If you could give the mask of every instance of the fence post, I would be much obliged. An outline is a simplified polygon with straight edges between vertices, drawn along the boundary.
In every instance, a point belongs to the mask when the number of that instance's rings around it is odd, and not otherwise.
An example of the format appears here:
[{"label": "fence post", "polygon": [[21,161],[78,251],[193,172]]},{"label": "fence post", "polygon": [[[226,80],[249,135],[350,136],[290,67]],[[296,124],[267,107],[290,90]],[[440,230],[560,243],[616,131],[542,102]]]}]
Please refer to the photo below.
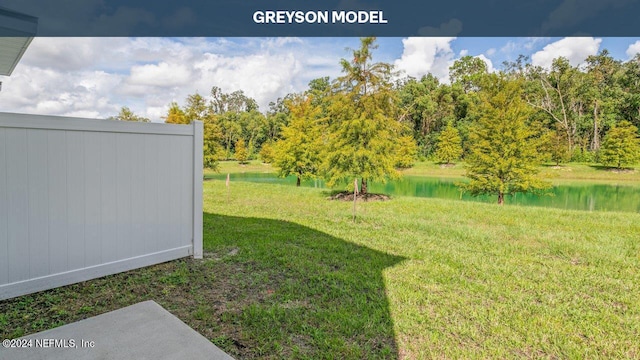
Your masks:
[{"label": "fence post", "polygon": [[196,259],[203,259],[203,122],[199,121],[193,121],[193,128],[194,132],[193,143],[193,257]]}]

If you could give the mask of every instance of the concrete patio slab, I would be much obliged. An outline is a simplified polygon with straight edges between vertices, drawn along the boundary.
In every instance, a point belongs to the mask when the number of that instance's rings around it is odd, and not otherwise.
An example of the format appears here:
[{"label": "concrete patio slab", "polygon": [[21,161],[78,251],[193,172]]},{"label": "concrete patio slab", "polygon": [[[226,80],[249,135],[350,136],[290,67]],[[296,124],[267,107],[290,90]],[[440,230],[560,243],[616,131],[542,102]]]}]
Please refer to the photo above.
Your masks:
[{"label": "concrete patio slab", "polygon": [[[0,349],[0,360],[31,360],[44,359],[51,360],[74,359],[147,359],[151,360],[170,359],[181,359],[234,360],[201,335],[153,301],[146,301],[134,305],[56,328],[27,336],[8,344],[4,342]],[[6,345],[21,346],[18,348],[6,347]]]}]

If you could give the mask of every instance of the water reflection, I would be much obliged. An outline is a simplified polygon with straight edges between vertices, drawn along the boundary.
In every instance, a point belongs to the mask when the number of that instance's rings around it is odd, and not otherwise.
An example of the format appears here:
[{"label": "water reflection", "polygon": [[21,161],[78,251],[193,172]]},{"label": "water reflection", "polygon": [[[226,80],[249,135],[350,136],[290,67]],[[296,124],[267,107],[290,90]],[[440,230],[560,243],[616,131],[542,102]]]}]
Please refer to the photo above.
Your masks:
[{"label": "water reflection", "polygon": [[[555,185],[549,192],[551,196],[540,196],[529,194],[518,194],[514,196],[505,198],[506,204],[515,204],[527,206],[538,206],[591,211],[613,211],[640,212],[640,185],[615,185],[579,183]],[[368,186],[371,192],[395,195],[438,198],[486,202],[497,202],[497,196],[483,196],[475,197],[461,192],[455,184],[460,182],[460,179],[419,177],[415,176],[406,176],[401,179],[386,184],[372,183]],[[295,177],[279,178],[273,174],[263,173],[239,173],[231,175],[231,180],[267,183],[289,184],[295,186]],[[323,180],[309,180],[301,182],[303,186],[321,188],[325,187]],[[217,179],[226,179],[226,174],[218,174],[207,177]]]}]

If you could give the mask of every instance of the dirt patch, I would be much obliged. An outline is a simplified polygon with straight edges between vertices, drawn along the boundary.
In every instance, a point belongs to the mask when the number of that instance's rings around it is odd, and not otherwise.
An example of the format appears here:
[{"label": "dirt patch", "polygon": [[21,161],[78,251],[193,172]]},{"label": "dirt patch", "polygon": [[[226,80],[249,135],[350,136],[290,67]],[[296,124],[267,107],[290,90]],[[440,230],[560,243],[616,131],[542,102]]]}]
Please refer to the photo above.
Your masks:
[{"label": "dirt patch", "polygon": [[[370,201],[386,201],[392,199],[388,195],[371,193],[367,193],[363,194],[361,193],[356,196],[357,200]],[[353,201],[354,197],[353,192],[340,192],[329,197],[328,199],[330,200]]]},{"label": "dirt patch", "polygon": [[452,168],[456,166],[456,164],[454,163],[442,163],[438,166],[441,168]]}]

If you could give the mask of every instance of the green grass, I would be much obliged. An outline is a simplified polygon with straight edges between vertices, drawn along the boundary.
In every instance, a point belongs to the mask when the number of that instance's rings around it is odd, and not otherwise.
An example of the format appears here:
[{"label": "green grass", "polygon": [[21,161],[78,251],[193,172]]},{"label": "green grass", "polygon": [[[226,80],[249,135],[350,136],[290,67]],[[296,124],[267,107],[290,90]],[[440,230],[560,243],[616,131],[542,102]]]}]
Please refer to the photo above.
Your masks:
[{"label": "green grass", "polygon": [[631,213],[594,213],[403,197],[384,202],[358,203],[358,219],[352,222],[352,203],[326,200],[327,194],[319,189],[236,182],[228,199],[224,181],[205,181],[204,232],[205,259],[200,261],[185,259],[96,280],[0,302],[0,338],[11,337],[31,333],[148,299],[156,301],[236,358],[350,358],[640,358],[640,238],[640,215]]},{"label": "green grass", "polygon": [[[620,171],[614,169],[610,169],[597,164],[575,163],[570,163],[557,166],[553,164],[546,164],[540,167],[540,174],[555,183],[578,182],[605,183],[640,183],[640,175],[639,166],[634,167]],[[463,178],[465,174],[465,168],[463,162],[445,166],[440,163],[428,162],[418,162],[411,168],[402,170],[403,175],[451,178]],[[270,164],[264,164],[259,161],[252,161],[244,165],[240,165],[235,161],[226,161],[220,163],[220,167],[219,172],[223,174],[230,173],[239,173],[243,172],[252,173],[274,173],[277,171]],[[214,174],[209,170],[205,170],[205,174]]]},{"label": "green grass", "polygon": [[[223,174],[230,173],[248,172],[249,173],[260,173],[265,172],[269,173],[277,171],[269,164],[265,164],[257,160],[252,160],[254,161],[249,161],[245,164],[240,164],[236,161],[223,161],[219,163],[219,167],[218,172]],[[205,173],[212,173],[212,170],[205,169]]]}]

